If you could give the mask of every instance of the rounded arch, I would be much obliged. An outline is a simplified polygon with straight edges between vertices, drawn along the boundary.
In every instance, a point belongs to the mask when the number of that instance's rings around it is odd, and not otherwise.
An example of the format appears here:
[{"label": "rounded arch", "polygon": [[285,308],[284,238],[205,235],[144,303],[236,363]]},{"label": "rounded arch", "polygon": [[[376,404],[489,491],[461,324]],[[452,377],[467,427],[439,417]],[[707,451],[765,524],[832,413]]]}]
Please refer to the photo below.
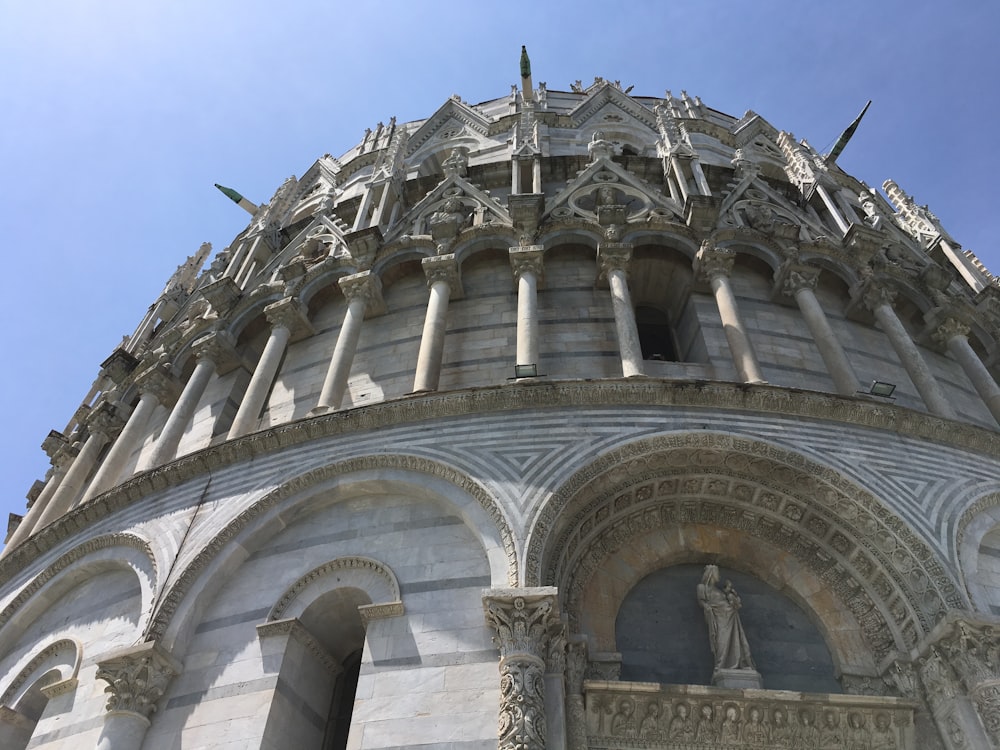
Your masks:
[{"label": "rounded arch", "polygon": [[353,269],[346,268],[342,266],[329,269],[325,269],[312,278],[308,279],[299,290],[298,296],[304,305],[311,309],[314,302],[319,300],[325,293],[329,293],[333,296],[342,296],[338,283],[340,279],[351,274]]},{"label": "rounded arch", "polygon": [[267,617],[268,622],[288,618],[298,618],[328,591],[341,586],[362,590],[373,605],[386,604],[398,604],[401,611],[400,590],[396,576],[388,566],[375,559],[357,556],[349,556],[334,559],[310,571],[295,581],[283,594],[272,608]]},{"label": "rounded arch", "polygon": [[758,259],[768,266],[772,274],[777,271],[784,259],[785,254],[784,250],[767,236],[752,230],[738,229],[729,229],[716,232],[712,237],[712,241],[717,248],[733,250],[739,255],[749,256]]},{"label": "rounded arch", "polygon": [[384,254],[380,253],[371,271],[378,276],[384,287],[390,286],[396,275],[397,269],[420,263],[423,258],[434,256],[434,245],[429,239],[425,242],[421,240],[416,241],[411,238],[406,244],[393,243],[393,252],[388,252],[383,248]]},{"label": "rounded arch", "polygon": [[446,503],[453,503],[457,513],[480,541],[489,564],[493,586],[515,585],[518,578],[518,562],[516,544],[511,528],[498,503],[481,485],[452,467],[420,457],[407,455],[373,455],[327,465],[288,480],[243,511],[224,528],[198,553],[165,594],[145,633],[146,640],[161,640],[169,647],[183,640],[195,625],[198,615],[231,572],[255,549],[274,533],[310,510],[310,501],[320,493],[333,493],[342,497],[353,491],[363,491],[375,481],[425,493],[430,492]]},{"label": "rounded arch", "polygon": [[678,254],[685,258],[689,264],[693,262],[699,248],[699,244],[692,236],[660,229],[639,228],[626,232],[623,237],[623,242],[633,245],[637,253],[644,248],[648,251],[663,249],[673,254]]},{"label": "rounded arch", "polygon": [[89,540],[56,559],[28,582],[0,612],[0,656],[6,654],[35,619],[81,582],[95,575],[112,570],[124,570],[132,572],[136,577],[140,586],[141,607],[138,615],[141,624],[142,616],[151,612],[157,585],[157,566],[150,546],[147,541],[133,534],[112,534]]},{"label": "rounded arch", "polygon": [[500,226],[495,227],[491,225],[487,227],[474,227],[464,231],[459,237],[454,247],[453,252],[459,265],[485,252],[496,251],[508,252],[509,248],[517,244],[517,239],[513,229]]},{"label": "rounded arch", "polygon": [[596,253],[599,244],[603,238],[603,233],[597,223],[576,219],[569,219],[563,221],[546,223],[536,240],[537,244],[541,244],[546,252],[559,247],[576,245],[585,247]]},{"label": "rounded arch", "polygon": [[283,288],[273,287],[267,284],[262,284],[243,298],[227,316],[228,322],[228,330],[235,339],[239,340],[246,328],[264,315],[264,308],[271,303],[279,301],[285,296]]},{"label": "rounded arch", "polygon": [[914,646],[947,609],[965,605],[959,590],[924,542],[905,526],[896,522],[880,501],[833,470],[783,446],[725,433],[695,432],[664,435],[623,444],[582,468],[548,498],[535,517],[526,545],[524,577],[527,585],[557,585],[574,602],[609,555],[607,538],[618,540],[616,549],[647,529],[692,524],[732,530],[767,541],[814,571],[855,615],[876,658]]},{"label": "rounded arch", "polygon": [[962,514],[956,527],[955,545],[966,590],[974,607],[979,611],[993,615],[1000,615],[1000,490],[983,496],[975,502]]},{"label": "rounded arch", "polygon": [[0,697],[0,704],[18,711],[18,706],[29,692],[38,687],[46,687],[53,688],[61,683],[65,683],[68,690],[73,686],[78,675],[83,655],[83,646],[76,638],[59,638],[34,652],[26,655],[10,671],[15,675],[5,687]]}]

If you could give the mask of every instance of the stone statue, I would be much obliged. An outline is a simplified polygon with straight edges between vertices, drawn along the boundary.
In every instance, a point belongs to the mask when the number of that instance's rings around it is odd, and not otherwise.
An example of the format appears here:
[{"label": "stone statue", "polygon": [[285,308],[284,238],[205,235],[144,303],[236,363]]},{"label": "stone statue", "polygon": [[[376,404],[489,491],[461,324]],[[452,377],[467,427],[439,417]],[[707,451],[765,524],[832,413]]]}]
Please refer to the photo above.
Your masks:
[{"label": "stone statue", "polygon": [[756,670],[739,616],[741,600],[728,580],[724,591],[716,587],[719,580],[719,571],[717,565],[707,565],[704,571],[701,582],[697,588],[698,600],[704,611],[709,631],[710,644],[715,658],[714,670]]}]

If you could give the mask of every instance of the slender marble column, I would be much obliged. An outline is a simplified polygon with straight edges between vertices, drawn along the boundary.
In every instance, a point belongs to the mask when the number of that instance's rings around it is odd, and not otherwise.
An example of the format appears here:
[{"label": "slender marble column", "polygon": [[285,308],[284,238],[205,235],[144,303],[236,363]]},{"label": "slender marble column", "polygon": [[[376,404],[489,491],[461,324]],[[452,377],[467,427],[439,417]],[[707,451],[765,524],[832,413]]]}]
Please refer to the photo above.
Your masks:
[{"label": "slender marble column", "polygon": [[522,247],[510,247],[509,258],[518,289],[517,322],[516,364],[539,364],[537,303],[537,288],[543,272],[543,250],[541,245]]},{"label": "slender marble column", "polygon": [[486,621],[498,633],[494,639],[500,650],[500,694],[498,750],[544,750],[546,743],[545,659],[552,634],[561,631],[556,587],[496,589],[484,593],[483,600]]},{"label": "slender marble column", "polygon": [[321,414],[340,407],[346,388],[351,368],[356,351],[363,321],[367,312],[385,309],[381,294],[381,282],[370,270],[340,278],[338,283],[348,303],[344,318],[322,388],[317,406],[309,413],[313,415]]},{"label": "slender marble column", "polygon": [[70,445],[64,436],[60,433],[52,431],[43,443],[43,447],[50,453],[52,465],[47,477],[45,486],[8,540],[0,558],[27,538],[37,529],[41,528],[39,521],[51,501],[52,497],[59,488],[78,453],[78,449]]},{"label": "slender marble column", "polygon": [[893,310],[891,303],[894,293],[887,289],[870,284],[863,292],[863,301],[867,308],[872,311],[881,328],[886,334],[915,387],[931,413],[944,418],[955,419],[956,415],[940,388],[929,368],[903,325]]},{"label": "slender marble column", "polygon": [[598,251],[598,261],[601,275],[607,279],[610,288],[623,373],[623,377],[643,376],[642,356],[635,316],[628,287],[627,270],[631,259],[632,249],[631,245],[607,242],[601,242]]},{"label": "slender marble column", "polygon": [[181,672],[181,665],[154,642],[145,642],[139,645],[122,650],[99,662],[97,678],[109,682],[109,687],[105,691],[109,695],[104,723],[97,745],[98,750],[139,750],[150,724],[150,716],[173,677]]},{"label": "slender marble column", "polygon": [[249,433],[255,430],[266,399],[270,391],[287,346],[294,336],[300,338],[313,332],[300,302],[293,298],[286,298],[265,307],[264,312],[272,326],[271,332],[259,359],[226,439],[233,439]]},{"label": "slender marble column", "polygon": [[194,369],[183,389],[166,422],[148,459],[143,462],[143,468],[150,468],[164,464],[174,459],[183,434],[190,424],[196,409],[213,374],[218,370],[230,367],[237,361],[232,338],[228,333],[220,331],[207,334],[192,345],[197,361]]},{"label": "slender marble column", "polygon": [[103,403],[87,418],[86,427],[89,434],[71,466],[39,517],[36,528],[41,529],[69,511],[94,467],[102,449],[110,439],[110,435],[117,433],[122,427],[120,419],[110,404]]},{"label": "slender marble column", "polygon": [[959,363],[994,418],[1000,423],[1000,388],[989,372],[985,365],[972,348],[968,340],[969,327],[954,318],[947,318],[938,326],[933,335],[936,341],[946,346],[948,350]]},{"label": "slender marble column", "polygon": [[709,282],[713,291],[733,360],[739,377],[745,383],[761,383],[765,382],[745,326],[739,313],[739,309],[729,279],[735,258],[735,252],[727,249],[718,249],[708,241],[702,244],[695,258],[695,273]]},{"label": "slender marble column", "polygon": [[116,482],[127,458],[134,447],[136,439],[145,429],[151,414],[159,405],[159,399],[151,392],[147,391],[141,395],[139,400],[125,425],[89,486],[80,503],[82,503],[101,493]]},{"label": "slender marble column", "polygon": [[783,292],[794,297],[834,383],[837,392],[842,395],[851,396],[857,392],[859,381],[830,325],[825,313],[814,292],[819,276],[819,269],[805,266],[797,266],[790,269],[784,281]]},{"label": "slender marble column", "polygon": [[447,308],[453,292],[460,290],[459,268],[453,253],[439,256],[424,258],[422,262],[430,291],[429,298],[417,361],[413,392],[435,391],[438,387],[442,362],[446,327]]}]

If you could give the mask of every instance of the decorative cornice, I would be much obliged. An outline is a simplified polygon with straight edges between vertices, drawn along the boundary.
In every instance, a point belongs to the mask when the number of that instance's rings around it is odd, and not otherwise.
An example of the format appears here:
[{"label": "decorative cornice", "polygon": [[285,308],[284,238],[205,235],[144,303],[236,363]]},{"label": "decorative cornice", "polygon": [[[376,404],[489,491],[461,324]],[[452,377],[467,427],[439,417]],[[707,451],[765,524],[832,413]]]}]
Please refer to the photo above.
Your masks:
[{"label": "decorative cornice", "polygon": [[1000,434],[986,428],[940,418],[900,406],[818,392],[795,390],[763,384],[749,385],[717,381],[644,379],[640,380],[609,379],[595,382],[565,381],[532,381],[439,393],[416,394],[371,405],[298,420],[201,450],[135,476],[48,525],[0,559],[0,584],[44,553],[111,514],[157,491],[221,468],[322,438],[470,414],[485,415],[525,409],[597,407],[670,407],[775,414],[802,420],[816,420],[880,431],[980,454],[991,460],[1000,454]]}]

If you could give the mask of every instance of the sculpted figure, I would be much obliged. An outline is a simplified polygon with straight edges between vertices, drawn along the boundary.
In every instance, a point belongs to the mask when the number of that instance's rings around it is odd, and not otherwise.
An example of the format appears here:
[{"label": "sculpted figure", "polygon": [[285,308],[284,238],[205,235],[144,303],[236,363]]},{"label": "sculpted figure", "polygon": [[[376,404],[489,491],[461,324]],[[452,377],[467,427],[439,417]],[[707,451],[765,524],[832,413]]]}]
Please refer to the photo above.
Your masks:
[{"label": "sculpted figure", "polygon": [[864,715],[858,712],[853,712],[849,715],[847,732],[848,738],[848,750],[871,750],[871,744],[869,740],[869,733],[865,726],[866,722]]},{"label": "sculpted figure", "polygon": [[772,746],[776,748],[788,748],[792,747],[792,731],[787,719],[787,716],[783,708],[775,708],[773,714],[772,721],[771,734]]},{"label": "sculpted figure", "polygon": [[820,743],[819,747],[825,750],[840,750],[845,747],[843,738],[843,734],[839,726],[839,717],[836,712],[830,710],[824,711],[823,725],[820,731]]},{"label": "sculpted figure", "polygon": [[650,702],[647,707],[645,716],[640,723],[639,732],[641,738],[646,739],[655,739],[659,737],[659,719],[661,711],[659,703],[655,702]]},{"label": "sculpted figure", "polygon": [[746,637],[739,616],[741,602],[739,597],[728,581],[726,591],[718,589],[719,574],[718,567],[714,565],[707,565],[701,581],[697,588],[698,599],[704,611],[709,631],[710,644],[715,658],[714,670],[755,669]]},{"label": "sculpted figure", "polygon": [[626,698],[621,700],[618,705],[618,710],[612,719],[611,732],[614,736],[634,737],[636,725],[635,719],[633,715],[634,710],[634,706],[631,700]]},{"label": "sculpted figure", "polygon": [[890,718],[888,714],[884,713],[878,713],[875,718],[875,729],[872,735],[872,750],[897,750],[897,744],[895,734],[892,730]]},{"label": "sculpted figure", "polygon": [[767,724],[762,721],[762,717],[761,710],[755,706],[750,709],[748,721],[744,724],[742,738],[745,744],[754,745],[769,745],[770,735]]},{"label": "sculpted figure", "polygon": [[811,710],[805,709],[799,710],[798,719],[799,726],[795,734],[797,747],[804,748],[815,748],[819,747],[819,740],[820,732],[814,721],[814,716]]},{"label": "sculpted figure", "polygon": [[676,714],[670,723],[668,730],[668,736],[670,740],[685,741],[690,741],[694,739],[695,733],[695,728],[692,720],[689,714],[688,706],[684,703],[678,703],[675,709]]},{"label": "sculpted figure", "polygon": [[725,709],[725,717],[721,725],[720,738],[721,742],[725,745],[739,745],[741,734],[738,708],[734,705],[729,704]]},{"label": "sculpted figure", "polygon": [[718,742],[719,737],[719,732],[714,717],[714,710],[711,704],[703,704],[700,713],[701,715],[696,729],[695,742],[707,744]]}]

